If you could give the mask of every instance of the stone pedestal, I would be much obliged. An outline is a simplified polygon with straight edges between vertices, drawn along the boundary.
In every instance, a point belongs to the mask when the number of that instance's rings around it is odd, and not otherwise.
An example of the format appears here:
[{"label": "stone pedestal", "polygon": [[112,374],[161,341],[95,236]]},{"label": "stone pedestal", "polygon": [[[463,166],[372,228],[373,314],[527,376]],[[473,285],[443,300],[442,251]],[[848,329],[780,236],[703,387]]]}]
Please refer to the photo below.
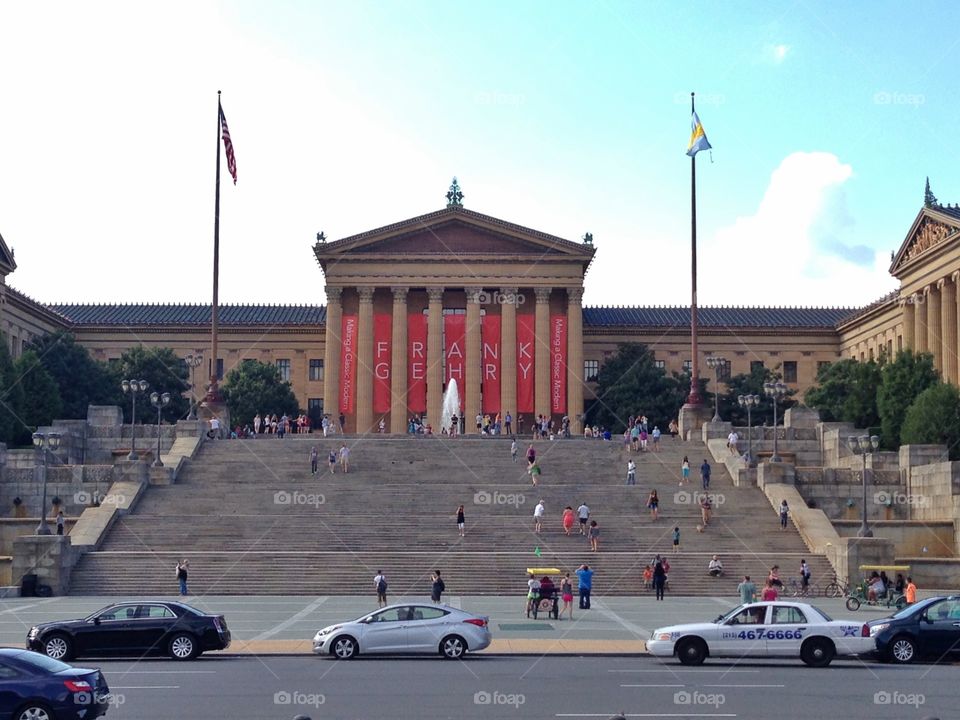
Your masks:
[{"label": "stone pedestal", "polygon": [[787,428],[794,428],[815,429],[820,421],[819,411],[813,409],[796,406],[787,409],[783,415],[783,425]]},{"label": "stone pedestal", "polygon": [[24,574],[37,574],[38,585],[47,585],[51,587],[53,594],[58,596],[67,594],[69,590],[70,575],[76,559],[69,536],[23,536],[15,539],[13,553],[12,581],[15,585],[19,585]]},{"label": "stone pedestal", "polygon": [[198,406],[197,411],[198,417],[201,422],[201,433],[205,438],[210,428],[210,421],[215,415],[220,421],[220,432],[221,438],[228,438],[231,426],[231,420],[229,410],[226,404],[222,402],[214,402],[204,401]]},{"label": "stone pedestal", "polygon": [[795,485],[796,481],[796,467],[792,464],[781,462],[763,462],[758,465],[757,470],[757,485],[762,489],[768,484],[778,483],[782,484]]},{"label": "stone pedestal", "polygon": [[709,408],[704,405],[696,406],[688,405],[684,405],[680,411],[678,420],[680,436],[683,440],[689,440],[695,438],[701,431],[701,427],[712,418],[713,414],[712,408]]},{"label": "stone pedestal", "polygon": [[838,575],[852,585],[860,582],[863,574],[858,568],[862,565],[889,565],[894,564],[896,553],[893,541],[885,538],[866,538],[848,537],[840,539],[840,544],[834,565]]}]

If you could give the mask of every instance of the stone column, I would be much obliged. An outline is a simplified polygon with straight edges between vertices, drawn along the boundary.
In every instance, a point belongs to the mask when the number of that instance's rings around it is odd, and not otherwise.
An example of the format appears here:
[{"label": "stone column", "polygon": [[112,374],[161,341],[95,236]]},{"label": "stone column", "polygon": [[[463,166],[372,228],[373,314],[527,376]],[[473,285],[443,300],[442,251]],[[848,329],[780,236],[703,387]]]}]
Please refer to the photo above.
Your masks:
[{"label": "stone column", "polygon": [[365,434],[372,431],[373,420],[372,399],[373,369],[373,287],[358,287],[359,299],[357,355],[356,430],[357,434]]},{"label": "stone column", "polygon": [[927,351],[927,314],[928,298],[925,287],[921,292],[917,294],[916,301],[914,348],[915,353],[923,353]]},{"label": "stone column", "polygon": [[482,288],[468,288],[466,290],[466,330],[465,335],[466,353],[464,410],[466,433],[475,432],[475,418],[481,408],[481,318],[479,298],[482,294]]},{"label": "stone column", "polygon": [[567,322],[568,326],[567,339],[568,344],[567,355],[567,413],[569,417],[571,434],[575,436],[582,432],[582,425],[580,419],[583,413],[584,366],[583,351],[582,304],[583,288],[579,286],[567,288],[568,305],[567,310]]},{"label": "stone column", "polygon": [[517,401],[516,389],[517,391],[516,322],[517,306],[519,298],[519,288],[505,287],[500,289],[501,295],[504,299],[501,305],[501,340],[500,344],[501,360],[501,395],[500,410],[503,418],[508,412],[513,419],[512,429],[516,433]]},{"label": "stone column", "polygon": [[392,287],[393,298],[392,315],[392,347],[391,370],[391,415],[390,432],[396,434],[404,434],[407,429],[407,339],[408,318],[407,297],[409,288],[405,287]]},{"label": "stone column", "polygon": [[440,428],[443,382],[442,335],[443,328],[442,307],[444,288],[427,288],[428,298],[428,325],[426,378],[427,386],[427,417],[435,435],[440,433]]},{"label": "stone column", "polygon": [[942,374],[943,379],[956,385],[958,381],[957,334],[957,286],[954,278],[945,278],[939,281],[941,305],[941,340],[943,369]]},{"label": "stone column", "polygon": [[940,291],[937,284],[928,285],[927,308],[927,350],[933,355],[934,367],[942,374],[943,369],[942,360]]},{"label": "stone column", "polygon": [[339,413],[339,386],[340,376],[342,311],[341,296],[342,288],[327,285],[326,289],[327,303],[326,313],[324,369],[324,412],[335,422]]},{"label": "stone column", "polygon": [[913,295],[901,301],[903,327],[902,328],[902,346],[904,350],[913,349],[915,341],[915,320],[916,296]]},{"label": "stone column", "polygon": [[550,400],[550,350],[549,301],[552,288],[535,288],[536,303],[535,314],[535,402],[534,415],[541,414],[549,415],[551,411]]}]

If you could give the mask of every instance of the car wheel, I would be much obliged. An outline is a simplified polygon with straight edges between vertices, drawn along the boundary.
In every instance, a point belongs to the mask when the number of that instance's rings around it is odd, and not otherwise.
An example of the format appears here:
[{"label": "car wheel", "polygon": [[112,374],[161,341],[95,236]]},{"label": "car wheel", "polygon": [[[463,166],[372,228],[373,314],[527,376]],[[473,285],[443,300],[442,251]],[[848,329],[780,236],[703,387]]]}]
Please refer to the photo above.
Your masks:
[{"label": "car wheel", "polygon": [[455,635],[444,637],[440,644],[440,653],[447,659],[454,660],[462,658],[467,649],[467,645],[463,638]]},{"label": "car wheel", "polygon": [[16,720],[55,720],[55,716],[47,706],[37,703],[30,703],[18,710],[12,717]]},{"label": "car wheel", "polygon": [[917,647],[915,641],[909,637],[902,635],[893,639],[889,646],[888,655],[891,661],[900,664],[910,663],[915,659]]},{"label": "car wheel", "polygon": [[357,654],[358,649],[356,641],[352,638],[348,636],[344,636],[336,639],[332,645],[331,652],[337,659],[346,660],[354,658]]},{"label": "car wheel", "polygon": [[198,653],[198,650],[195,638],[191,635],[186,633],[178,633],[171,638],[168,648],[168,653],[173,660],[183,661],[195,658]]},{"label": "car wheel", "polygon": [[850,611],[854,611],[859,610],[861,603],[859,599],[851,596],[847,598],[846,603],[846,608]]},{"label": "car wheel", "polygon": [[699,665],[703,663],[707,654],[707,648],[705,644],[702,640],[694,638],[682,640],[677,647],[676,653],[682,665]]},{"label": "car wheel", "polygon": [[44,653],[50,658],[66,662],[72,657],[72,643],[69,637],[62,634],[53,634],[44,640],[43,649]]},{"label": "car wheel", "polygon": [[835,656],[835,649],[832,643],[822,638],[813,638],[806,641],[801,648],[801,658],[804,663],[811,667],[825,667],[829,665]]}]

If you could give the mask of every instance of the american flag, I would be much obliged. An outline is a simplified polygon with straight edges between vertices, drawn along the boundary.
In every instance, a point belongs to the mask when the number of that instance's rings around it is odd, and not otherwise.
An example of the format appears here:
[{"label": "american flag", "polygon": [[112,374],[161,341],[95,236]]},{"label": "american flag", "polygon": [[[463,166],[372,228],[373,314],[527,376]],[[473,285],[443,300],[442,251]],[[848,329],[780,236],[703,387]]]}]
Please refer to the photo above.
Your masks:
[{"label": "american flag", "polygon": [[222,132],[222,136],[227,160],[227,167],[233,179],[235,185],[237,181],[237,169],[235,156],[230,134],[222,107],[222,106],[219,109],[219,115]]}]

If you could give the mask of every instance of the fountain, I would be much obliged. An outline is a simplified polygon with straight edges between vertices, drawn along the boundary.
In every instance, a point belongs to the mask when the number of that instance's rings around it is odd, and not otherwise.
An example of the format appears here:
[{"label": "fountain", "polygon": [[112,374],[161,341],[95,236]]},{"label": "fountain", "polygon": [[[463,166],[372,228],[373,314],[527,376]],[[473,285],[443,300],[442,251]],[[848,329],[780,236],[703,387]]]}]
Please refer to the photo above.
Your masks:
[{"label": "fountain", "polygon": [[453,416],[460,417],[460,398],[458,390],[457,381],[451,378],[448,383],[442,399],[441,414],[441,432],[445,429],[450,435],[459,434],[459,426],[453,431],[451,427]]}]

